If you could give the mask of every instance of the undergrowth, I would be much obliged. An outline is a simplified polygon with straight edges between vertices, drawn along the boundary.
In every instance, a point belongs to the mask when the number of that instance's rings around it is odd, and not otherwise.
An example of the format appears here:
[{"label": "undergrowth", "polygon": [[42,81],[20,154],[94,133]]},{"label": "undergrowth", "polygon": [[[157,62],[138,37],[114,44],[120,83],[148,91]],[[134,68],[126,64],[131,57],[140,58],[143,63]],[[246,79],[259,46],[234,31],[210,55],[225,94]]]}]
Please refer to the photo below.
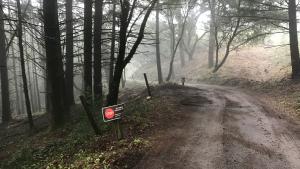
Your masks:
[{"label": "undergrowth", "polygon": [[68,124],[60,130],[52,132],[46,131],[41,132],[31,137],[27,138],[21,143],[17,145],[17,151],[11,152],[8,158],[0,162],[0,168],[7,169],[23,169],[45,168],[49,169],[60,168],[88,168],[86,169],[95,168],[132,168],[140,159],[145,152],[151,145],[147,138],[143,135],[145,130],[149,129],[152,125],[151,118],[151,113],[163,106],[159,98],[154,98],[151,100],[140,98],[126,104],[125,116],[122,122],[125,131],[127,131],[125,139],[117,142],[113,134],[111,124],[104,124],[98,115],[102,135],[96,136],[93,131],[84,112],[81,112],[77,121]]}]

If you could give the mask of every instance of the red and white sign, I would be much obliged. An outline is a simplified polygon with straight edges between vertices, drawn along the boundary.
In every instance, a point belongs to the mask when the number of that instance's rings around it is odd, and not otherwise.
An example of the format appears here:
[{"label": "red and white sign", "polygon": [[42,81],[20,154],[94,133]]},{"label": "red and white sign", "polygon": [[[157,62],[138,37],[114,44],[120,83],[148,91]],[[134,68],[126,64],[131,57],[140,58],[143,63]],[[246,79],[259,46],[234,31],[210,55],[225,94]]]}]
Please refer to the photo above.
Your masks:
[{"label": "red and white sign", "polygon": [[124,111],[124,104],[118,104],[120,105],[116,105],[107,107],[103,107],[102,110],[103,121],[106,122],[114,121],[115,120],[121,119],[121,117]]}]

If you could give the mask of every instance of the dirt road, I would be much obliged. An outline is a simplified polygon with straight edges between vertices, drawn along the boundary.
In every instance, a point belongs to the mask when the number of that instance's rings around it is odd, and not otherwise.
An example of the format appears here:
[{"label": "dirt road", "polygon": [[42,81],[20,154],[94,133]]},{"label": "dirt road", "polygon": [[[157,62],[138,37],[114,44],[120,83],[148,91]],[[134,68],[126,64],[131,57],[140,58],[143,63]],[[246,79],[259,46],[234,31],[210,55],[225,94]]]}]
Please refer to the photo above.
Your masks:
[{"label": "dirt road", "polygon": [[159,136],[153,149],[139,163],[135,168],[144,168],[159,169],[163,168],[176,169],[262,169],[300,169],[300,125],[282,118],[255,98],[245,94],[237,89],[216,86],[204,85],[199,85],[192,88],[166,91],[166,94],[172,95],[177,97],[181,100],[177,110],[185,114],[189,117],[175,124],[166,131],[159,131]]}]

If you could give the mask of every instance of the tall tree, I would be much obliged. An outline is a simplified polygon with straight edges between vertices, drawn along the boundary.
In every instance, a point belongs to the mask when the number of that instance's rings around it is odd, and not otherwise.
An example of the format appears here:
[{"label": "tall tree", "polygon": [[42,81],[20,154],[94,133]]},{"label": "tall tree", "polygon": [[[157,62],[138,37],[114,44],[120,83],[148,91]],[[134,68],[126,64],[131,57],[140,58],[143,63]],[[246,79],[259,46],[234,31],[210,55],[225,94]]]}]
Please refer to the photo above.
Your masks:
[{"label": "tall tree", "polygon": [[215,12],[216,0],[210,0],[209,3],[211,16],[210,14],[210,27],[209,44],[208,61],[209,68],[212,68],[214,65],[214,59],[215,43]]},{"label": "tall tree", "polygon": [[174,16],[175,16],[172,10],[173,9],[167,9],[169,10],[168,23],[170,29],[171,45],[170,44],[171,48],[170,50],[171,52],[171,60],[170,60],[168,76],[167,75],[166,81],[170,81],[172,77],[174,74],[174,63],[176,54],[179,46],[183,38],[183,35],[184,33],[187,20],[187,18],[191,9],[192,9],[191,6],[188,6],[187,10],[183,19],[183,20],[182,24],[179,29],[178,36],[176,36],[176,30],[174,22]]},{"label": "tall tree", "polygon": [[89,99],[92,94],[92,25],[92,7],[93,1],[91,0],[84,0],[84,80],[85,94]]},{"label": "tall tree", "polygon": [[2,0],[0,0],[0,68],[1,84],[2,104],[2,121],[5,123],[10,121],[11,119],[10,101],[9,98],[9,81],[8,76],[7,61],[7,57],[6,48],[5,39],[4,20],[3,5]]},{"label": "tall tree", "polygon": [[20,96],[19,94],[19,90],[17,70],[17,66],[16,62],[17,60],[16,58],[14,45],[12,44],[11,48],[11,52],[13,61],[13,73],[14,85],[16,96],[16,106],[17,114],[20,115],[21,113],[21,108],[22,110],[21,104],[22,104],[20,100],[21,100],[19,96]]},{"label": "tall tree", "polygon": [[109,71],[109,87],[111,87],[113,82],[114,72],[115,53],[115,45],[116,37],[115,39],[116,35],[116,3],[117,2],[113,1],[112,18],[112,30],[111,43],[110,60],[109,64],[110,62]]},{"label": "tall tree", "polygon": [[103,5],[103,1],[95,1],[95,9],[94,28],[94,94],[95,98],[94,98],[96,106],[102,106],[103,101],[102,98],[102,62],[101,64],[102,58],[102,53],[101,55],[102,50],[101,45],[102,25]]},{"label": "tall tree", "polygon": [[159,0],[157,2],[156,8],[157,6],[156,13],[156,59],[157,65],[158,81],[160,85],[163,81],[162,71],[161,66],[160,47],[160,19],[159,14],[160,16],[160,7]]},{"label": "tall tree", "polygon": [[[17,59],[15,53],[15,48],[14,44],[11,44],[10,48],[12,60],[13,72],[13,79],[14,83],[15,95],[16,99],[15,100],[16,104],[15,109],[18,115],[22,114],[21,113],[21,106],[20,102],[19,91],[18,80],[16,63]],[[11,4],[10,0],[8,2],[8,16],[11,16]],[[11,37],[12,39],[12,36]]]},{"label": "tall tree", "polygon": [[48,95],[47,99],[50,113],[51,117],[51,124],[52,130],[62,126],[66,122],[66,118],[68,114],[68,106],[65,101],[65,90],[64,75],[61,48],[60,34],[58,16],[58,9],[57,0],[44,0],[43,3],[44,25],[45,41],[46,54],[47,82],[47,95]]},{"label": "tall tree", "polygon": [[[129,0],[121,0],[121,9],[120,20],[119,43],[119,50],[115,68],[114,72],[113,81],[112,85],[109,88],[109,92],[107,98],[107,104],[109,105],[113,105],[117,103],[118,102],[118,98],[120,82],[122,75],[123,71],[126,66],[131,60],[136,52],[136,51],[143,39],[146,25],[151,12],[157,1],[158,0],[153,0],[151,1],[149,6],[144,10],[146,11],[141,23],[140,28],[137,34],[137,36],[129,52],[126,57],[126,49],[128,37],[128,33],[132,32],[133,27],[129,27],[131,20],[132,22],[134,12],[136,12],[137,4],[137,0],[134,0],[132,4],[130,4]],[[140,15],[137,16],[140,17]]]},{"label": "tall tree", "polygon": [[73,0],[66,0],[66,68],[65,72],[66,92],[66,101],[69,106],[73,105],[75,104],[74,97],[74,85],[73,87],[74,81],[73,83],[74,79],[74,56],[73,45],[74,47],[73,38],[73,9],[72,4],[73,6]]},{"label": "tall tree", "polygon": [[[182,39],[179,44],[179,51],[180,59],[181,67],[184,67],[185,65],[185,59],[184,46],[183,46],[185,35],[185,30],[182,35]],[[176,9],[176,13],[179,23],[179,27],[181,31],[183,24],[182,20],[183,22],[183,17],[181,11],[181,9],[177,10]]]},{"label": "tall tree", "polygon": [[31,100],[31,108],[33,112],[35,112],[34,105],[35,101],[34,100],[32,86],[32,81],[30,68],[30,64],[31,60],[30,55],[28,52],[28,45],[27,34],[26,29],[23,28],[23,32],[24,32],[22,37],[24,37],[23,41],[24,47],[24,54],[26,59],[25,60],[26,66],[25,66],[27,69],[27,78],[29,97],[30,95],[29,99]]},{"label": "tall tree", "polygon": [[[218,30],[219,26],[215,25],[215,32],[214,30],[215,35],[216,53],[216,58],[215,67],[213,71],[214,72],[216,72],[223,66],[227,59],[229,55],[231,50],[231,46],[236,37],[239,35],[239,30],[241,26],[242,19],[241,14],[241,1],[243,0],[239,0],[235,1],[236,5],[235,6],[237,15],[236,22],[233,21],[233,19],[230,23],[231,26],[230,30],[232,31],[227,32],[227,33],[228,40],[226,44],[224,56],[220,63],[219,62],[219,51],[221,47],[221,43],[220,45],[218,38],[219,37],[218,33]],[[222,33],[225,34],[227,34],[226,33]]]},{"label": "tall tree", "polygon": [[18,33],[18,41],[20,56],[21,68],[23,84],[23,89],[25,98],[26,110],[28,118],[30,128],[33,129],[34,126],[33,123],[32,113],[30,101],[28,88],[26,72],[24,55],[23,38],[23,33],[22,18],[22,14],[20,0],[17,0],[18,21],[18,25],[17,29]]},{"label": "tall tree", "polygon": [[298,43],[297,24],[297,12],[296,8],[297,8],[296,4],[296,0],[289,0],[288,10],[289,16],[289,27],[290,45],[291,58],[292,68],[292,78],[300,78],[300,64],[299,51]]}]

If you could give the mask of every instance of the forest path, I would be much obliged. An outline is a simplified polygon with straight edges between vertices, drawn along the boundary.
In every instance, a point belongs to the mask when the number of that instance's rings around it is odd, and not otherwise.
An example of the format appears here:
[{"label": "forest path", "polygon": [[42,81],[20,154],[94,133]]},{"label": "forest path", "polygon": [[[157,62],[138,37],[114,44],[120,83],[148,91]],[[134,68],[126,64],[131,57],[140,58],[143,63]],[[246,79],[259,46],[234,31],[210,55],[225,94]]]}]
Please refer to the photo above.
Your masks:
[{"label": "forest path", "polygon": [[182,119],[181,122],[174,124],[171,128],[166,131],[158,131],[158,136],[154,147],[139,163],[135,168],[144,168],[159,169],[163,168],[176,169],[254,169],[300,169],[300,125],[281,118],[274,112],[263,104],[257,99],[242,92],[237,89],[218,86],[206,85],[193,85],[194,88],[184,88],[177,90],[166,90],[164,94],[172,95],[181,99],[178,109],[181,113],[188,114],[191,118]]}]

